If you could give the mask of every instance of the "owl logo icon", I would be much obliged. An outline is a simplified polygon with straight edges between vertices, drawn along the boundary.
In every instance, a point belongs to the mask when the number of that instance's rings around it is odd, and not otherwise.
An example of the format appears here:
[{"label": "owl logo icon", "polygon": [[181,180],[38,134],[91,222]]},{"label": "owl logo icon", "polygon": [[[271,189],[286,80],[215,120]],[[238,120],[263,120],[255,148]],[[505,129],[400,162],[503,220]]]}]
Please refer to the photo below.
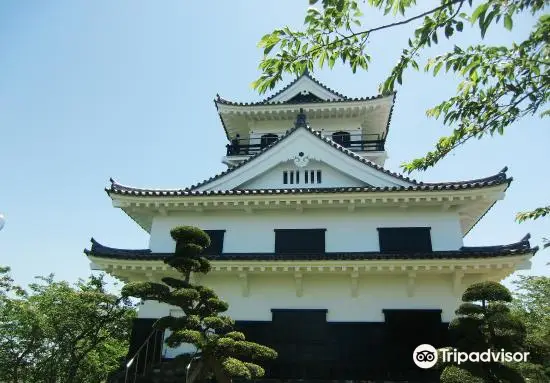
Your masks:
[{"label": "owl logo icon", "polygon": [[428,369],[432,367],[437,363],[438,355],[437,350],[432,346],[428,344],[422,344],[415,349],[413,353],[413,360],[415,364],[419,367],[424,369]]}]

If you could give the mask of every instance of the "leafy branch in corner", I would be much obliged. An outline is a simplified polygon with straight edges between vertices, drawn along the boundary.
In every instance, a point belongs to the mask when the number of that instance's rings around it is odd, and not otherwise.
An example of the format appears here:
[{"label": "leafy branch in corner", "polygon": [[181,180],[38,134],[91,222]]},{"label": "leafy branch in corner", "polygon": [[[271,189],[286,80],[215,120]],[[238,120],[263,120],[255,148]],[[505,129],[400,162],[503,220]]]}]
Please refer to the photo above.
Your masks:
[{"label": "leafy branch in corner", "polygon": [[[416,0],[364,0],[361,7],[359,0],[309,0],[310,6],[306,12],[303,30],[294,30],[286,26],[263,36],[258,45],[265,53],[259,65],[262,73],[252,86],[261,93],[273,89],[285,73],[300,74],[317,66],[322,69],[326,63],[331,70],[339,60],[355,73],[358,69],[367,70],[372,59],[368,52],[368,42],[374,33],[422,20],[402,50],[400,58],[380,87],[380,92],[385,95],[394,92],[397,85],[402,85],[407,69],[423,70],[435,76],[450,72],[460,79],[455,95],[426,111],[428,117],[442,120],[442,125],[452,128],[451,132],[438,140],[433,150],[402,165],[404,172],[422,171],[432,167],[458,147],[474,138],[479,139],[505,133],[506,129],[525,116],[538,115],[542,118],[550,116],[550,109],[545,109],[550,99],[549,87],[550,83],[550,15],[544,12],[550,0],[487,0],[474,4],[472,0],[440,0],[437,6],[411,16],[405,16],[416,4]],[[423,50],[437,44],[441,35],[450,40],[455,40],[467,28],[478,30],[482,40],[492,26],[500,24],[507,30],[513,30],[515,17],[529,13],[536,21],[526,39],[503,46],[492,46],[485,44],[462,47],[457,42],[452,50],[437,57],[428,58],[422,66],[420,60]],[[363,27],[363,7],[371,7],[400,19],[394,22],[370,28]],[[544,217],[549,211],[543,207],[530,212],[518,214],[518,222]]]}]

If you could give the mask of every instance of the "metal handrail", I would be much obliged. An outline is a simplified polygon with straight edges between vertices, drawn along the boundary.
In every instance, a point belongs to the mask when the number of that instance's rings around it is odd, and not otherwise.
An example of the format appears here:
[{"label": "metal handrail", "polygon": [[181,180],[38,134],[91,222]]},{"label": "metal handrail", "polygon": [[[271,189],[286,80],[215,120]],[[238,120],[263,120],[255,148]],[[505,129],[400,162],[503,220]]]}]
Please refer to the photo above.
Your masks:
[{"label": "metal handrail", "polygon": [[[359,134],[339,135],[333,136],[331,134],[327,136],[346,148],[353,151],[383,151],[385,140],[378,134]],[[264,142],[262,143],[260,139],[240,138],[236,138],[226,145],[227,151],[227,156],[238,155],[251,155],[255,154],[273,142]],[[334,139],[338,137],[340,139]]]},{"label": "metal handrail", "polygon": [[[376,133],[359,133],[341,134],[337,134],[341,132],[323,132],[323,135],[328,138],[332,138],[333,134],[336,136],[341,136],[350,137],[350,139],[356,139],[360,138],[367,141],[375,141],[384,140],[383,135]],[[250,145],[250,141],[256,141],[258,146],[261,146],[262,140],[264,138],[260,137],[256,137],[236,138],[231,139],[231,144],[242,145]],[[271,143],[275,141],[280,137],[275,136],[268,139],[264,139],[265,145],[269,145]]]},{"label": "metal handrail", "polygon": [[[136,381],[138,374],[138,369],[140,362],[141,353],[145,348],[145,355],[143,369],[141,372],[141,376],[143,376],[147,373],[149,349],[149,345],[152,337],[154,337],[153,342],[153,361],[149,364],[153,366],[155,359],[157,344],[156,336],[164,332],[160,330],[154,329],[150,333],[145,340],[126,364],[125,369],[125,376],[124,383],[133,383]],[[132,380],[128,380],[132,366],[134,366],[134,375]],[[160,349],[158,355],[161,356]],[[163,345],[161,343],[160,347]]]}]

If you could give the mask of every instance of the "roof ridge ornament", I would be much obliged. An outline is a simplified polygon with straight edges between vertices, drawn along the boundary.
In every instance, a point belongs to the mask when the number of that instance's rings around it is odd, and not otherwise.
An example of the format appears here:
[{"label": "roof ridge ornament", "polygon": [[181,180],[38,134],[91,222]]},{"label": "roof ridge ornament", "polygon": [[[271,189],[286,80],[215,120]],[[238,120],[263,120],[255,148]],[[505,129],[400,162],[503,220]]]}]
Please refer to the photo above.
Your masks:
[{"label": "roof ridge ornament", "polygon": [[295,124],[295,128],[302,127],[306,127],[307,129],[308,125],[307,117],[306,115],[303,108],[300,108],[300,111],[298,115],[297,116]]}]

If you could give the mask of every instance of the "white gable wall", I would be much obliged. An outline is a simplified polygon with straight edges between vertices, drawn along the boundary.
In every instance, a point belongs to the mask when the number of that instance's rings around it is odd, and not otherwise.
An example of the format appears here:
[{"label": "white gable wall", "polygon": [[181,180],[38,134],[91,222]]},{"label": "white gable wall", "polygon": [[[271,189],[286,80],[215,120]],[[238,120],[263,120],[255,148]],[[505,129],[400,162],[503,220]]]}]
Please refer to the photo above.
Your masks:
[{"label": "white gable wall", "polygon": [[[253,179],[244,183],[237,188],[242,189],[254,189],[277,188],[308,188],[345,187],[368,186],[365,182],[352,177],[335,169],[324,163],[314,160],[309,162],[307,166],[303,167],[297,167],[292,159],[282,163]],[[299,172],[299,182],[297,183],[295,178],[293,184],[283,184],[283,171],[290,172]],[[315,183],[311,183],[310,171],[314,171]],[[317,171],[321,171],[321,183],[317,183]],[[308,172],[308,184],[305,183],[305,172]]]},{"label": "white gable wall", "polygon": [[230,190],[236,188],[281,163],[285,163],[289,160],[293,159],[303,152],[306,157],[329,164],[342,172],[373,186],[385,187],[400,186],[409,186],[413,184],[387,174],[357,160],[331,146],[304,128],[300,128],[293,132],[281,142],[251,161],[239,168],[218,179],[193,189],[198,191],[221,190]]},{"label": "white gable wall", "polygon": [[327,252],[346,252],[379,251],[378,227],[431,227],[432,250],[458,250],[463,244],[459,218],[456,213],[424,209],[415,209],[404,210],[399,208],[373,209],[357,209],[354,213],[342,208],[331,209],[305,210],[301,213],[292,209],[286,210],[261,211],[250,213],[240,211],[217,213],[191,213],[178,216],[158,216],[154,218],[150,238],[150,249],[154,252],[169,253],[174,251],[175,243],[170,236],[170,229],[180,225],[197,226],[206,230],[226,230],[223,251],[227,253],[273,253],[275,248],[275,238],[274,229],[313,229],[322,228],[326,229],[325,242]]}]

